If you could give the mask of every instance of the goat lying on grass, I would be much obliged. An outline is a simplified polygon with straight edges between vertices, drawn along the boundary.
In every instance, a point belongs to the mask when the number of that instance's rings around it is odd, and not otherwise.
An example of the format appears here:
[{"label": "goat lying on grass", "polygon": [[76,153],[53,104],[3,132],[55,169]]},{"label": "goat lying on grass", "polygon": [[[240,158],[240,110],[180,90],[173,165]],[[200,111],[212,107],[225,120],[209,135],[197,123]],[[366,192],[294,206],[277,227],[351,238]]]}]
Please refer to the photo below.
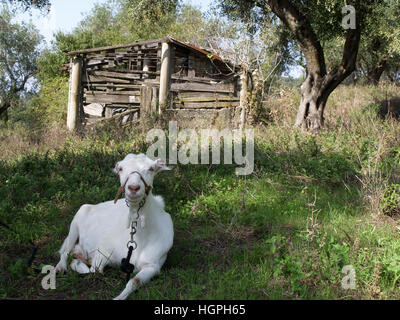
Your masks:
[{"label": "goat lying on grass", "polygon": [[67,258],[72,253],[74,258],[70,264],[71,269],[79,273],[102,272],[106,265],[120,266],[122,259],[127,257],[128,246],[133,244],[127,242],[131,240],[131,227],[132,223],[136,224],[136,232],[132,239],[137,247],[133,251],[130,261],[135,267],[134,271],[138,271],[134,278],[129,280],[124,290],[116,299],[126,299],[130,293],[149,281],[153,276],[160,272],[162,266],[173,243],[173,225],[170,215],[164,211],[164,203],[161,196],[154,196],[151,191],[153,180],[156,173],[163,170],[171,170],[160,160],[153,161],[144,154],[128,154],[124,159],[116,164],[114,172],[119,174],[121,186],[116,198],[124,190],[126,197],[117,201],[109,201],[93,205],[86,204],[81,207],[72,220],[69,233],[59,252],[61,256],[60,260],[56,267],[57,272],[67,270]]}]

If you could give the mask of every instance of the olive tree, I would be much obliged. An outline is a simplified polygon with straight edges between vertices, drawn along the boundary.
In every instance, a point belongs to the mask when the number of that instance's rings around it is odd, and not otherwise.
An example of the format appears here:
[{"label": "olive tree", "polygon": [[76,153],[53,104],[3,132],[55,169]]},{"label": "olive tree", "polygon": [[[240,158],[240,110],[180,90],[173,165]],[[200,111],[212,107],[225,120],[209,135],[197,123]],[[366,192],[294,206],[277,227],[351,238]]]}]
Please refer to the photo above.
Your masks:
[{"label": "olive tree", "polygon": [[[306,0],[302,1],[284,0],[220,0],[221,9],[227,14],[237,14],[245,18],[247,13],[251,11],[262,17],[276,16],[298,44],[304,57],[306,72],[306,77],[301,87],[301,99],[296,119],[295,125],[317,132],[323,125],[325,108],[328,98],[335,88],[355,70],[361,34],[365,24],[366,17],[372,14],[374,5],[380,5],[380,1],[372,0],[356,0],[352,1],[334,0]],[[344,44],[342,48],[341,61],[335,65],[327,66],[325,56],[323,44],[338,36],[344,37]],[[347,4],[352,6],[343,6]]]},{"label": "olive tree", "polygon": [[398,18],[400,13],[400,2],[389,0],[382,0],[383,5],[375,7],[375,14],[367,17],[366,29],[361,38],[358,62],[358,66],[362,74],[366,77],[369,84],[377,85],[385,71],[389,74],[390,72],[397,73],[400,67],[400,22]]},{"label": "olive tree", "polygon": [[27,88],[28,81],[34,76],[37,69],[37,59],[40,53],[39,46],[43,38],[31,24],[21,23],[12,23],[12,14],[7,9],[3,8],[0,18],[0,118],[4,121],[8,121],[7,113],[8,109],[17,101]]},{"label": "olive tree", "polygon": [[8,4],[12,6],[14,11],[18,9],[20,9],[24,11],[27,11],[33,9],[38,9],[44,12],[49,11],[50,9],[50,0],[0,0],[0,3],[7,5],[9,5]]}]

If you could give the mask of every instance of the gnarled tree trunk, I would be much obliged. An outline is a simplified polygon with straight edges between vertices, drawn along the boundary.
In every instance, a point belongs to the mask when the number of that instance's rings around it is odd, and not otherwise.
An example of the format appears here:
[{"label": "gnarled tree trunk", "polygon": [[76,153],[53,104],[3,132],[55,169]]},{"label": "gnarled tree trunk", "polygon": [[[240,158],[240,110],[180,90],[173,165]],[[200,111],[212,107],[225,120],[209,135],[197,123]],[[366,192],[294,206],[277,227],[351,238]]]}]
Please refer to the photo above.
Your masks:
[{"label": "gnarled tree trunk", "polygon": [[275,13],[291,32],[298,42],[304,55],[306,62],[306,70],[307,76],[301,87],[301,99],[295,124],[296,126],[314,131],[319,131],[323,125],[324,121],[324,111],[329,96],[336,87],[348,76],[355,70],[361,32],[358,18],[356,29],[350,29],[347,31],[345,44],[343,50],[342,60],[339,66],[337,66],[328,73],[326,69],[324,51],[315,33],[309,20],[288,0],[268,0],[271,9]]},{"label": "gnarled tree trunk", "polygon": [[[341,65],[322,77],[321,76],[309,73],[308,74],[300,89],[301,95],[301,99],[295,123],[296,126],[315,132],[317,132],[324,126],[324,113],[327,101],[330,95],[337,86],[355,70],[355,56],[352,61],[345,65]],[[352,55],[357,55],[353,51]]]},{"label": "gnarled tree trunk", "polygon": [[301,100],[298,111],[296,119],[295,125],[300,127],[304,129],[309,129],[312,131],[317,131],[323,126],[324,122],[324,111],[328,96],[327,92],[325,92],[321,86],[321,79],[315,79],[309,74],[306,79],[301,86],[300,90],[301,92]]}]

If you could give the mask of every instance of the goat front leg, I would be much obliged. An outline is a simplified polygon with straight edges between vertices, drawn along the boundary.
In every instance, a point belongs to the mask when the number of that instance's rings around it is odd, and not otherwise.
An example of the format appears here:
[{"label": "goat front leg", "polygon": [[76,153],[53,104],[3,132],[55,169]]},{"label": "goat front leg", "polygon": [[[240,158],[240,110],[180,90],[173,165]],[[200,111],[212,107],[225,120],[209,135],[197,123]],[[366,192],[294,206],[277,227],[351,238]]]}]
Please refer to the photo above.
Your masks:
[{"label": "goat front leg", "polygon": [[83,261],[76,259],[75,259],[71,262],[70,267],[71,269],[81,274],[85,274],[90,273],[90,269],[89,268]]},{"label": "goat front leg", "polygon": [[160,268],[158,265],[154,264],[145,264],[141,269],[136,275],[134,278],[129,280],[125,288],[121,293],[120,295],[113,299],[116,300],[125,300],[132,292],[136,290],[141,286],[147,283],[154,276],[160,272]]},{"label": "goat front leg", "polygon": [[91,273],[100,272],[98,273],[103,273],[104,267],[108,264],[110,259],[113,253],[109,253],[104,247],[100,249],[97,249],[92,260],[90,271]]}]

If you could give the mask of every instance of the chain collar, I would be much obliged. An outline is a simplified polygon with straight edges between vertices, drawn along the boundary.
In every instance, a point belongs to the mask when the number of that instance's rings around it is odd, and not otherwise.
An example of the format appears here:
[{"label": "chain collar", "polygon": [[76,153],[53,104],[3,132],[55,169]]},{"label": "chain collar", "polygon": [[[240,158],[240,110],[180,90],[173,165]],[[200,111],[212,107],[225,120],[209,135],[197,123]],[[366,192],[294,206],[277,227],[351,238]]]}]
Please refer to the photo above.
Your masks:
[{"label": "chain collar", "polygon": [[[147,196],[145,196],[140,202],[138,208],[137,214],[137,218],[139,218],[139,214],[138,213],[140,209],[144,206],[146,199]],[[127,207],[130,208],[129,199],[128,201],[125,197],[125,202]]]},{"label": "chain collar", "polygon": [[[126,279],[127,283],[129,281],[131,273],[134,271],[134,265],[130,263],[130,259],[133,251],[138,247],[137,243],[134,238],[134,236],[137,232],[138,223],[139,217],[139,213],[142,208],[145,204],[147,197],[150,192],[152,187],[148,185],[139,172],[135,171],[129,174],[138,173],[145,186],[145,194],[139,203],[139,205],[136,211],[136,217],[131,222],[130,239],[127,243],[128,252],[127,257],[122,259],[121,264],[121,270],[127,274]],[[129,178],[129,175],[123,186],[120,187],[115,198],[114,202],[115,204],[119,196],[124,190],[126,184]],[[125,202],[128,208],[130,208],[130,203],[125,197]],[[133,209],[128,209],[130,211]],[[129,216],[131,213],[129,211]]]},{"label": "chain collar", "polygon": [[[140,202],[136,213],[137,215],[135,219],[131,222],[131,226],[130,239],[127,244],[128,250],[130,246],[132,246],[134,251],[137,247],[137,244],[135,240],[134,239],[134,235],[135,235],[137,231],[137,227],[139,218],[139,212],[140,210],[144,205],[146,201],[146,197],[148,196],[145,196]],[[130,207],[129,202],[126,198],[125,200],[126,204],[128,208]]]}]

